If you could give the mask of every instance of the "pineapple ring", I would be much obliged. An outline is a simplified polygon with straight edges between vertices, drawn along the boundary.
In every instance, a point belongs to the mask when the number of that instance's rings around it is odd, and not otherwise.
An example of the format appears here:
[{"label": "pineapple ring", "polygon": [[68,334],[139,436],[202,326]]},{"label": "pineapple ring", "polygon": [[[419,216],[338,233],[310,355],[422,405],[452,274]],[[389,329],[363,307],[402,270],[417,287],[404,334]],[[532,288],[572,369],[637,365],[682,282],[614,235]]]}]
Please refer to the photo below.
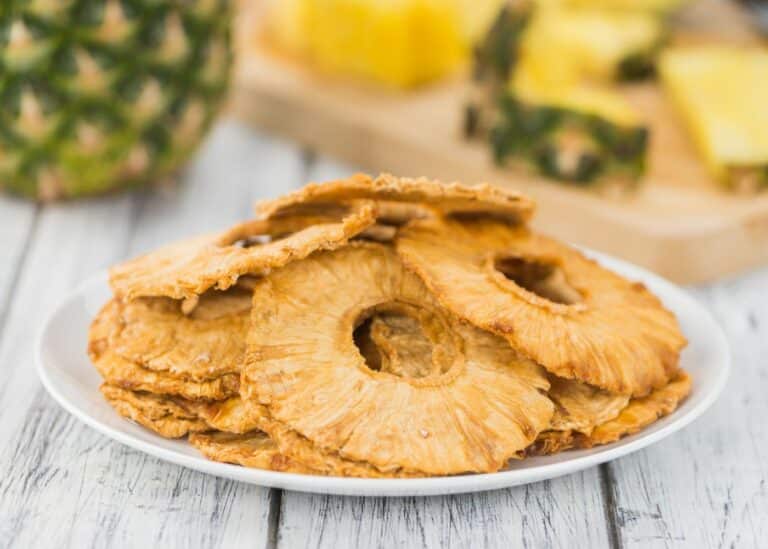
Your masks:
[{"label": "pineapple ring", "polygon": [[[441,309],[418,278],[405,270],[392,249],[377,244],[355,243],[339,250],[315,254],[301,262],[292,264],[258,281],[255,289],[253,314],[242,378],[243,397],[264,403],[274,421],[323,450],[354,461],[367,462],[384,472],[403,470],[432,474],[454,474],[475,471],[490,472],[498,470],[534,440],[539,432],[549,425],[554,406],[540,391],[549,387],[541,367],[518,357],[502,339],[464,324]],[[455,353],[450,365],[422,378],[371,370],[355,344],[352,332],[371,310],[382,307],[415,307],[449,335],[448,354]]]},{"label": "pineapple ring", "polygon": [[115,354],[144,368],[192,381],[206,381],[228,374],[239,374],[245,351],[245,340],[250,319],[251,297],[252,291],[235,286],[226,291],[209,291],[202,295],[196,308],[188,315],[183,314],[178,301],[167,298],[141,298],[127,302],[114,301],[113,307],[117,310],[117,317],[109,334],[109,346]]},{"label": "pineapple ring", "polygon": [[[191,399],[201,399],[220,400],[239,394],[240,376],[236,373],[229,373],[203,380],[190,379],[170,371],[154,371],[117,354],[112,346],[113,334],[118,331],[121,325],[119,302],[113,299],[107,303],[97,315],[92,324],[89,333],[88,354],[100,375],[108,384],[132,390],[145,391],[150,393],[176,395]],[[151,339],[146,345],[151,348]]]},{"label": "pineapple ring", "polygon": [[[358,477],[397,477],[416,476],[415,474],[400,470],[383,473],[369,464],[342,459],[336,453],[320,451],[309,441],[284,427],[270,418],[266,407],[256,402],[243,400],[237,396],[218,401],[194,400],[170,395],[156,394],[103,384],[102,391],[109,402],[119,414],[167,438],[177,438],[189,433],[217,431],[218,448],[223,451],[227,449],[237,450],[238,460],[233,462],[246,466],[259,467],[261,446],[251,448],[253,455],[248,454],[248,446],[240,443],[254,435],[262,439],[270,437],[280,454],[304,470],[292,471]],[[213,455],[201,449],[206,456],[214,460],[227,461],[220,456]],[[224,433],[233,436],[226,439]]]},{"label": "pineapple ring", "polygon": [[[395,248],[408,267],[418,274],[443,306],[477,326],[507,338],[510,344],[557,376],[578,380],[614,393],[642,396],[668,383],[677,370],[679,353],[686,343],[675,318],[642,284],[630,282],[598,265],[575,250],[548,238],[491,220],[478,220],[463,223],[447,220],[416,220],[400,230]],[[498,271],[514,265],[516,272],[511,275]]]},{"label": "pineapple ring", "polygon": [[627,405],[630,399],[628,395],[617,394],[608,392],[577,381],[549,375],[550,388],[547,395],[555,404],[555,411],[549,429],[560,431],[575,431],[588,434],[598,425],[606,422],[618,416]]},{"label": "pineapple ring", "polygon": [[248,274],[262,275],[320,249],[332,249],[344,245],[348,240],[375,222],[375,206],[369,201],[360,201],[349,206],[337,205],[329,211],[319,214],[270,220],[253,220],[241,223],[221,233],[206,235],[178,242],[120,264],[110,269],[110,283],[117,297],[128,300],[138,297],[163,296],[175,299],[187,299],[193,306],[198,296],[210,288],[224,290],[235,284],[240,276]]},{"label": "pineapple ring", "polygon": [[483,184],[471,186],[458,183],[445,183],[425,178],[400,178],[384,173],[374,179],[364,174],[356,174],[346,179],[321,183],[311,183],[296,191],[274,200],[257,203],[256,212],[259,217],[271,218],[300,213],[308,207],[362,199],[373,200],[380,204],[378,219],[386,224],[399,226],[412,219],[426,217],[435,212],[450,216],[484,215],[524,223],[532,216],[536,205],[522,194]]},{"label": "pineapple ring", "polygon": [[346,460],[333,453],[320,451],[309,441],[286,429],[271,418],[266,407],[258,402],[233,397],[225,400],[216,402],[194,401],[185,401],[183,406],[193,411],[213,429],[234,434],[244,434],[256,430],[267,433],[275,443],[281,454],[312,471],[322,474],[339,474],[343,476],[374,477],[389,476],[405,476],[405,473],[397,471],[390,474],[383,474],[368,464]]},{"label": "pineapple ring", "polygon": [[313,473],[312,470],[281,454],[273,441],[264,432],[254,431],[246,434],[236,434],[220,432],[200,433],[194,433],[189,436],[189,442],[194,446],[206,457],[214,461],[229,463],[255,468],[294,473]]},{"label": "pineapple ring", "polygon": [[179,396],[190,399],[222,400],[238,394],[240,384],[238,375],[228,374],[208,381],[193,381],[181,379],[162,372],[154,372],[130,362],[108,350],[97,357],[91,357],[97,371],[108,384],[128,389],[156,394],[165,394]]},{"label": "pineapple ring", "polygon": [[263,413],[259,413],[260,405],[246,406],[236,397],[222,402],[210,403],[128,390],[103,383],[101,390],[107,400],[120,415],[132,420],[166,438],[179,438],[189,434],[189,442],[204,454],[209,459],[263,469],[309,474],[312,470],[281,454],[277,446],[268,435],[257,429]]},{"label": "pineapple ring", "polygon": [[105,383],[99,388],[109,404],[121,415],[149,429],[166,438],[180,438],[192,432],[205,431],[210,429],[207,423],[199,418],[173,399],[163,395],[133,391]]},{"label": "pineapple ring", "polygon": [[[263,405],[239,399],[240,374],[225,374],[212,379],[197,381],[186,379],[166,371],[153,371],[118,355],[110,347],[110,337],[120,324],[120,303],[112,299],[102,309],[92,324],[89,334],[89,355],[97,370],[105,380],[105,397],[120,414],[166,437],[179,437],[185,435],[185,430],[196,430],[201,420],[208,429],[240,434],[257,429],[268,431],[281,448],[281,452],[320,474],[365,477],[414,476],[406,471],[382,472],[368,464],[343,459],[334,453],[321,451],[309,441],[272,420]],[[150,411],[153,402],[160,400],[177,412],[174,422],[170,416],[161,421],[159,415]],[[210,317],[205,295],[194,315],[204,314]],[[183,318],[176,303],[174,315]],[[156,323],[154,327],[161,333],[164,326]],[[218,333],[227,339],[231,334]],[[176,370],[183,363],[176,363]]]},{"label": "pineapple ring", "polygon": [[588,434],[569,429],[545,431],[541,433],[534,444],[526,451],[526,455],[547,455],[573,448],[587,448],[614,442],[624,437],[638,432],[658,419],[672,413],[689,394],[691,386],[691,377],[681,369],[671,382],[664,387],[656,390],[644,397],[631,399],[628,404],[616,417],[598,425]]}]

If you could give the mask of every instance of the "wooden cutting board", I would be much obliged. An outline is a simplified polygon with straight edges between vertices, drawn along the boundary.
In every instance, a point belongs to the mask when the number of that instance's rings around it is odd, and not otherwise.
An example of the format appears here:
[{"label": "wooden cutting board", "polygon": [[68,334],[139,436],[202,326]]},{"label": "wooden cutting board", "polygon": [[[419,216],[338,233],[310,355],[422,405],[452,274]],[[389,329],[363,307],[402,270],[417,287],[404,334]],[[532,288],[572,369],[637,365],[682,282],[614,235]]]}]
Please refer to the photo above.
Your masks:
[{"label": "wooden cutting board", "polygon": [[[468,183],[484,181],[521,190],[537,200],[538,211],[534,224],[545,232],[565,240],[595,248],[631,260],[680,283],[706,282],[768,262],[768,191],[756,196],[733,196],[721,191],[704,170],[675,114],[655,85],[647,84],[626,88],[627,96],[648,120],[651,128],[649,171],[640,189],[628,197],[613,198],[552,182],[530,173],[493,166],[486,143],[465,141],[461,134],[461,117],[467,82],[461,78],[406,93],[384,90],[348,79],[328,76],[267,51],[258,38],[258,17],[255,10],[242,13],[239,20],[239,57],[231,108],[241,118],[373,173],[382,171],[411,176],[424,175],[449,181],[458,180]],[[755,40],[746,16],[731,4],[717,0],[702,0],[679,16],[680,40],[696,40],[703,37],[746,43]]]}]

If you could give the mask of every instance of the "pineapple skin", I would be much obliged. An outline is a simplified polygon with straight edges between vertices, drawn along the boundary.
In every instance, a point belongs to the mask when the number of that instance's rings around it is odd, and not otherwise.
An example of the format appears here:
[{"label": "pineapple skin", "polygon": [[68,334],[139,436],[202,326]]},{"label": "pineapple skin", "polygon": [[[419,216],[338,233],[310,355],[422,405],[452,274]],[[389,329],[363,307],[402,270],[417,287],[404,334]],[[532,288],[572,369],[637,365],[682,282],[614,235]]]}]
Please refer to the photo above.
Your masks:
[{"label": "pineapple skin", "polygon": [[0,185],[12,192],[42,201],[101,193],[112,190],[137,186],[169,175],[186,160],[203,137],[227,92],[232,56],[230,46],[230,6],[227,0],[31,0],[6,2],[0,16]]},{"label": "pineapple skin", "polygon": [[511,162],[527,164],[547,177],[578,185],[590,185],[605,182],[608,175],[624,189],[635,187],[644,172],[649,133],[637,113],[619,93],[609,87],[617,80],[648,76],[648,65],[664,38],[662,28],[654,17],[639,13],[602,12],[561,7],[555,2],[523,3],[505,6],[476,52],[473,95],[465,111],[465,133],[469,136],[489,136],[495,163],[502,165]]},{"label": "pineapple skin", "polygon": [[562,106],[528,103],[509,92],[501,98],[498,120],[489,132],[494,161],[500,165],[516,160],[530,165],[540,173],[552,179],[581,186],[597,185],[607,176],[613,177],[615,183],[620,179],[626,188],[634,187],[645,170],[645,161],[648,142],[648,130],[641,125],[622,125],[596,113]]}]

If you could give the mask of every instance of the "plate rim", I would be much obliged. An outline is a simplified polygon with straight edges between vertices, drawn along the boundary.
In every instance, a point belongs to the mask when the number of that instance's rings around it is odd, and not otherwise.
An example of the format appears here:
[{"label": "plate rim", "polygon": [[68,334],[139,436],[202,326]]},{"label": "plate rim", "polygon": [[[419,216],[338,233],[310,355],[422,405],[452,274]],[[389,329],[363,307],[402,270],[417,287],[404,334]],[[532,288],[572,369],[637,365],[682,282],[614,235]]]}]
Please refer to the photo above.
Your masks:
[{"label": "plate rim", "polygon": [[580,248],[605,267],[622,275],[663,288],[665,293],[672,293],[688,307],[696,311],[708,325],[718,356],[712,358],[719,366],[715,378],[704,397],[683,415],[657,430],[620,445],[606,445],[598,452],[553,463],[539,465],[526,469],[462,475],[403,479],[380,479],[311,475],[264,470],[211,461],[204,457],[187,455],[144,440],[100,421],[66,397],[51,377],[43,353],[43,344],[58,312],[71,302],[83,296],[88,288],[95,284],[107,284],[107,270],[101,270],[87,278],[56,303],[37,334],[35,342],[35,358],[37,374],[46,390],[63,409],[96,431],[122,444],[160,459],[204,473],[270,488],[279,488],[303,492],[370,497],[431,496],[487,491],[528,484],[577,472],[630,454],[656,443],[691,424],[710,408],[723,392],[732,368],[730,347],[721,327],[707,309],[681,288],[662,277],[626,261],[585,248]]}]

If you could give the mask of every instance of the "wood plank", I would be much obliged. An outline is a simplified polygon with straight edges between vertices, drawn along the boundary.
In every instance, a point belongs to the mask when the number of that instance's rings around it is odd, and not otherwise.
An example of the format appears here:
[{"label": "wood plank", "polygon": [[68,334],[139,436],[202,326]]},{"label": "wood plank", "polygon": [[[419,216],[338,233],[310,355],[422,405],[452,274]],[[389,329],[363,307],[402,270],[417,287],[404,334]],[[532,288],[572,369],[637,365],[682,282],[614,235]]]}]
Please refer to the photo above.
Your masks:
[{"label": "wood plank", "polygon": [[609,545],[602,500],[595,488],[598,484],[596,468],[583,473],[518,488],[476,494],[423,498],[358,498],[284,493],[277,546],[309,548],[350,549],[361,547],[467,547],[505,548],[514,547],[605,547]]},{"label": "wood plank", "polygon": [[768,531],[768,425],[763,419],[768,416],[768,370],[765,365],[768,354],[768,295],[765,291],[768,268],[717,286],[694,290],[695,296],[710,308],[725,330],[733,352],[733,371],[725,392],[714,406],[692,426],[659,444],[610,464],[611,475],[615,480],[616,521],[623,547],[668,547],[696,549],[706,547],[764,547]]},{"label": "wood plank", "polygon": [[[521,170],[501,170],[492,165],[490,152],[484,143],[468,143],[460,136],[461,117],[467,92],[465,80],[442,82],[404,94],[314,73],[303,66],[272,56],[253,38],[259,21],[249,20],[247,15],[243,19],[242,47],[232,111],[254,124],[297,140],[322,152],[374,172],[386,171],[402,175],[420,175],[468,182],[487,181],[516,188],[532,195],[540,205],[536,223],[554,235],[632,260],[679,282],[699,282],[738,272],[768,261],[768,192],[754,197],[731,196],[721,191],[705,172],[680,124],[672,124],[675,115],[655,87],[641,86],[628,94],[652,127],[650,170],[642,187],[632,196],[616,200],[550,181]],[[736,9],[716,0],[709,0],[705,8],[717,28],[744,27],[743,19],[730,13]]]},{"label": "wood plank", "polygon": [[0,333],[1,335],[9,302],[16,285],[19,269],[28,248],[29,240],[32,234],[37,216],[37,205],[14,197],[0,195],[0,259]]},{"label": "wood plank", "polygon": [[[600,547],[608,545],[611,535],[606,518],[599,468],[594,468],[580,473],[528,486],[486,493],[427,498],[352,498],[283,492],[277,546],[338,549],[368,547],[572,547],[575,539],[583,547]],[[307,179],[321,181],[345,176],[357,170],[321,156],[308,169]]]},{"label": "wood plank", "polygon": [[179,187],[45,207],[9,311],[6,333],[0,342],[0,363],[3,373],[0,397],[3,420],[0,424],[0,471],[0,547],[120,546],[209,547],[248,545],[256,548],[268,545],[271,493],[266,489],[216,478],[170,465],[110,441],[63,412],[43,391],[33,369],[34,333],[59,298],[88,275],[124,257],[127,251],[153,245],[193,229],[205,230],[224,225],[248,213],[253,197],[282,190],[281,186],[297,184],[290,174],[302,171],[299,151],[254,134],[237,124],[228,123],[218,126]]}]

